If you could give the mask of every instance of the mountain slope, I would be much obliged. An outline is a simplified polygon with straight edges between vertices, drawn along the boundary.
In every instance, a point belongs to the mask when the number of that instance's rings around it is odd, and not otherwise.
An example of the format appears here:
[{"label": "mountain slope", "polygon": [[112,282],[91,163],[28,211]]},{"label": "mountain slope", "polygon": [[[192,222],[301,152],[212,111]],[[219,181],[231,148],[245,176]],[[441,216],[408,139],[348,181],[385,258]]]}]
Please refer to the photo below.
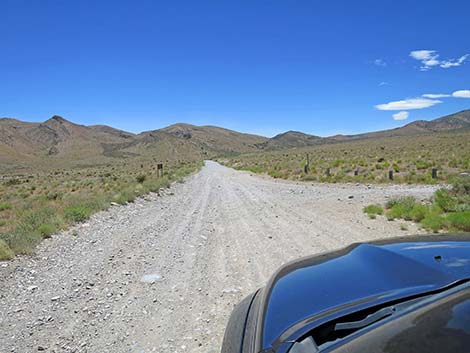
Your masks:
[{"label": "mountain slope", "polygon": [[354,135],[337,135],[325,138],[330,141],[347,141],[371,138],[391,137],[398,136],[407,136],[437,132],[443,132],[470,128],[470,110],[465,110],[452,114],[430,121],[420,120],[412,122],[402,127],[392,129]]},{"label": "mountain slope", "polygon": [[188,124],[175,124],[159,130],[159,131],[167,133],[195,144],[204,151],[217,154],[224,153],[235,153],[252,152],[258,150],[257,144],[263,143],[268,140],[268,138],[260,136],[242,133],[227,129],[213,126],[196,126]]},{"label": "mountain slope", "polygon": [[6,151],[9,148],[16,150],[18,157],[33,158],[47,156],[54,156],[72,159],[76,158],[83,159],[102,154],[104,150],[101,144],[116,144],[127,142],[125,137],[110,132],[105,129],[94,128],[76,124],[69,121],[59,116],[54,116],[42,123],[27,123],[12,119],[2,119],[0,125],[0,150]]},{"label": "mountain slope", "polygon": [[311,135],[296,131],[287,131],[287,132],[279,134],[257,146],[263,149],[281,149],[297,147],[302,147],[314,145],[321,143],[323,139],[318,136]]}]

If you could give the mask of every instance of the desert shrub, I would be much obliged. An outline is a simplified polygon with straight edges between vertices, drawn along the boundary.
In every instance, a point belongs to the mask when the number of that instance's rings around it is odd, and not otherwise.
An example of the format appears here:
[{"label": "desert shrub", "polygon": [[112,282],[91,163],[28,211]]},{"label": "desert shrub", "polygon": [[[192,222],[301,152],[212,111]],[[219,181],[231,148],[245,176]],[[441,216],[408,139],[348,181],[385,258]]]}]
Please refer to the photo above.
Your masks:
[{"label": "desert shrub", "polygon": [[49,200],[56,200],[61,198],[62,197],[62,193],[58,192],[50,192],[46,194],[46,198]]},{"label": "desert shrub", "polygon": [[133,202],[135,200],[136,196],[134,191],[128,188],[127,188],[123,190],[115,195],[114,194],[113,201],[119,204],[123,205],[129,202]]},{"label": "desert shrub", "polygon": [[17,178],[13,178],[8,180],[3,183],[6,186],[12,186],[21,184],[21,180]]},{"label": "desert shrub", "polygon": [[143,183],[146,179],[147,178],[146,175],[142,174],[141,174],[136,177],[136,181],[139,183]]},{"label": "desert shrub", "polygon": [[337,167],[338,167],[346,161],[339,159],[332,162],[332,167],[336,168]]},{"label": "desert shrub", "polygon": [[91,216],[93,210],[88,205],[82,204],[74,204],[76,205],[71,205],[66,207],[64,210],[64,215],[66,219],[67,220],[71,222],[79,222],[83,221],[87,219]]},{"label": "desert shrub", "polygon": [[370,217],[368,218],[375,219],[376,217],[376,215],[382,215],[384,211],[382,207],[379,205],[369,205],[363,208],[363,212],[367,214]]},{"label": "desert shrub", "polygon": [[425,218],[429,212],[429,210],[428,206],[420,204],[415,204],[409,214],[412,220],[416,222],[419,222]]},{"label": "desert shrub", "polygon": [[0,240],[3,240],[8,246],[15,254],[30,254],[35,245],[39,243],[41,239],[41,237],[38,232],[33,231],[21,224],[14,230],[0,235]]},{"label": "desert shrub", "polygon": [[442,209],[447,212],[461,212],[470,211],[470,177],[461,177],[451,181],[451,189],[441,189],[437,191],[434,196],[434,202]]},{"label": "desert shrub", "polygon": [[451,183],[452,187],[452,191],[457,195],[470,195],[470,178],[469,176],[466,176],[458,178],[452,180]]},{"label": "desert shrub", "polygon": [[437,232],[441,229],[446,227],[447,222],[445,217],[443,215],[439,214],[429,213],[421,222],[422,226],[427,229],[432,231]]},{"label": "desert shrub", "polygon": [[448,222],[450,227],[455,228],[459,230],[466,231],[470,231],[470,211],[466,211],[468,212],[457,212],[448,214],[447,219]]},{"label": "desert shrub", "polygon": [[405,197],[401,197],[392,199],[387,202],[386,208],[390,210],[387,211],[386,216],[388,220],[393,220],[397,218],[403,218],[407,220],[412,220],[411,212],[416,204],[415,198],[410,196]]},{"label": "desert shrub", "polygon": [[434,202],[443,210],[447,212],[455,211],[457,204],[457,199],[451,196],[449,192],[449,190],[444,189],[440,189],[435,192],[434,197]]},{"label": "desert shrub", "polygon": [[0,240],[0,261],[8,260],[13,258],[14,257],[14,253],[7,244],[6,242],[1,239]]},{"label": "desert shrub", "polygon": [[12,205],[9,203],[0,203],[0,211],[8,210],[12,208]]},{"label": "desert shrub", "polygon": [[50,223],[43,223],[38,227],[38,231],[43,238],[48,238],[54,233],[58,230],[57,229],[55,225]]},{"label": "desert shrub", "polygon": [[60,224],[60,217],[55,209],[50,207],[43,207],[38,209],[33,210],[25,214],[21,222],[18,227],[18,229],[24,232],[32,232],[36,231],[41,224],[47,223]]},{"label": "desert shrub", "polygon": [[431,167],[432,167],[433,164],[430,162],[422,160],[417,160],[415,163],[416,168],[419,170],[427,169]]}]

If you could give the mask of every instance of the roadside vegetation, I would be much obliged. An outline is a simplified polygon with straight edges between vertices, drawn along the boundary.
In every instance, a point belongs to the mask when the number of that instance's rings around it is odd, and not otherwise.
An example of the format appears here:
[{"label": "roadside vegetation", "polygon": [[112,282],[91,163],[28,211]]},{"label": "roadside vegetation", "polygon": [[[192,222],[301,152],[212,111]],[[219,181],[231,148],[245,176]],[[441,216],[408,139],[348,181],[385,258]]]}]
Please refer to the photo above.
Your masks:
[{"label": "roadside vegetation", "polygon": [[[265,173],[275,178],[320,182],[396,183],[419,183],[430,184],[441,183],[470,170],[470,131],[449,132],[426,135],[404,136],[368,139],[275,151],[265,151],[217,159],[221,163],[236,169],[247,170],[256,173]],[[432,168],[437,168],[437,179],[432,178]],[[393,174],[393,180],[388,179],[390,170]],[[309,166],[305,168],[308,154]]]},{"label": "roadside vegetation", "polygon": [[125,204],[144,194],[168,187],[172,181],[181,181],[183,177],[197,170],[202,166],[202,162],[185,162],[164,164],[164,176],[158,177],[156,167],[156,161],[142,160],[108,165],[59,170],[25,175],[3,175],[0,184],[0,260],[10,259],[16,254],[29,254],[42,239],[47,238],[58,231],[66,228],[75,223],[84,221],[96,212],[108,208],[112,203]]},{"label": "roadside vegetation", "polygon": [[386,203],[384,208],[380,205],[372,205],[366,206],[363,210],[371,219],[375,219],[378,215],[384,215],[390,221],[401,219],[418,223],[425,229],[435,232],[442,230],[449,231],[470,231],[470,176],[458,178],[453,180],[450,188],[443,188],[436,191],[430,203],[426,204],[420,203],[412,197],[409,196],[391,199]]}]

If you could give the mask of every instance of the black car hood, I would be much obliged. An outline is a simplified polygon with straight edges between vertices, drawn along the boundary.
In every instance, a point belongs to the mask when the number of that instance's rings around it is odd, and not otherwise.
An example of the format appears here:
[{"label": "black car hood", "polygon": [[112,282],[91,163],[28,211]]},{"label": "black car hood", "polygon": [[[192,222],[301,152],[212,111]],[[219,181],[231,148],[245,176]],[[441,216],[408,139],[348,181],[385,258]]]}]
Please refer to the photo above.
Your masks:
[{"label": "black car hood", "polygon": [[268,349],[291,339],[292,333],[303,327],[324,322],[341,314],[398,299],[436,290],[470,278],[470,238],[468,234],[458,236],[432,237],[432,236],[371,243],[356,244],[337,252],[306,258],[286,265],[275,274],[263,291],[263,304],[260,308],[261,329],[258,333],[258,348]]}]

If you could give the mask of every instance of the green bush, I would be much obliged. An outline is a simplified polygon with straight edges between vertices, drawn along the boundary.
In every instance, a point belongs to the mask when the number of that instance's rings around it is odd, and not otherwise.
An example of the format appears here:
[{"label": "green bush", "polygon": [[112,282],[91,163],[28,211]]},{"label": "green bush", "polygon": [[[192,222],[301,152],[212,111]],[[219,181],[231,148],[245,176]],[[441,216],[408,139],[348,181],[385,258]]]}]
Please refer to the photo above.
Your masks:
[{"label": "green bush", "polygon": [[450,227],[455,228],[459,230],[466,231],[470,231],[470,212],[468,211],[466,212],[457,212],[448,214],[447,219],[448,222]]},{"label": "green bush", "polygon": [[412,209],[409,215],[413,221],[418,222],[422,221],[427,215],[429,213],[429,209],[427,206],[420,204],[416,204]]},{"label": "green bush", "polygon": [[416,200],[410,196],[402,197],[390,200],[387,203],[387,208],[390,208],[386,214],[387,220],[393,220],[398,218],[402,218],[406,220],[411,220],[412,218],[411,213],[416,204]]},{"label": "green bush", "polygon": [[0,240],[0,261],[8,260],[13,258],[14,257],[14,253],[6,243],[6,242],[1,239]]},{"label": "green bush", "polygon": [[75,204],[77,205],[72,205],[65,208],[64,211],[64,215],[66,219],[67,220],[73,222],[79,222],[83,221],[87,219],[91,216],[93,210],[88,206],[83,204]]},{"label": "green bush", "polygon": [[369,205],[363,208],[363,212],[367,214],[371,219],[375,219],[376,217],[376,215],[382,215],[384,211],[382,207],[379,205]]},{"label": "green bush", "polygon": [[440,189],[435,192],[434,198],[434,202],[443,210],[447,212],[450,212],[455,211],[458,203],[456,198],[451,196],[449,190],[444,189]]},{"label": "green bush", "polygon": [[426,216],[421,222],[424,228],[429,229],[435,232],[437,232],[441,229],[446,228],[447,223],[446,219],[443,215],[431,213]]},{"label": "green bush", "polygon": [[427,169],[431,167],[432,167],[432,163],[427,161],[419,160],[418,159],[415,163],[416,167],[418,170]]},{"label": "green bush", "polygon": [[48,238],[57,231],[57,229],[55,225],[50,223],[43,223],[45,224],[41,224],[38,228],[38,232],[40,233],[43,238]]}]

